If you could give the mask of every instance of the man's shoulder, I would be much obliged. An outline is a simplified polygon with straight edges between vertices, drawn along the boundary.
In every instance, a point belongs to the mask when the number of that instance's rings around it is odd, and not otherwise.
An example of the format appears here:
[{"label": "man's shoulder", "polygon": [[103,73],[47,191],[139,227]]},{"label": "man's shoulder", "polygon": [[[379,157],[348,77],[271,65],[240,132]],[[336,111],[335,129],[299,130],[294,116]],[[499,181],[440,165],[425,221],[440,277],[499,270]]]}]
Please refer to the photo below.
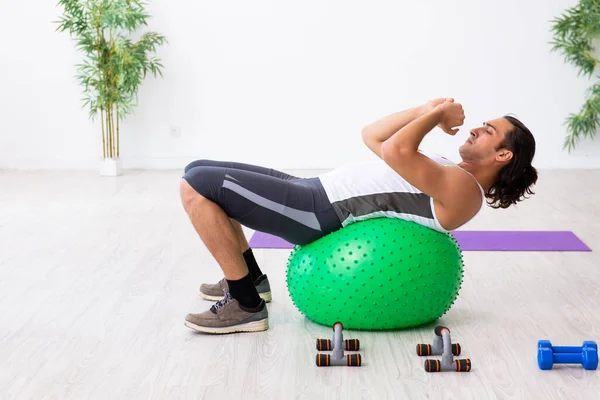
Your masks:
[{"label": "man's shoulder", "polygon": [[443,165],[457,165],[457,163],[452,160],[447,156],[436,152],[428,151],[419,148],[419,152],[425,156]]},{"label": "man's shoulder", "polygon": [[451,229],[455,229],[472,219],[481,209],[485,202],[485,197],[479,184],[473,176],[465,170],[457,166],[445,168],[445,195],[441,202],[444,210],[440,210],[440,223],[449,225]]},{"label": "man's shoulder", "polygon": [[450,202],[458,206],[465,206],[469,204],[473,207],[482,206],[485,196],[482,188],[474,176],[469,172],[458,166],[452,167],[445,167],[445,174],[447,182],[446,185],[450,193],[449,194],[453,201]]}]

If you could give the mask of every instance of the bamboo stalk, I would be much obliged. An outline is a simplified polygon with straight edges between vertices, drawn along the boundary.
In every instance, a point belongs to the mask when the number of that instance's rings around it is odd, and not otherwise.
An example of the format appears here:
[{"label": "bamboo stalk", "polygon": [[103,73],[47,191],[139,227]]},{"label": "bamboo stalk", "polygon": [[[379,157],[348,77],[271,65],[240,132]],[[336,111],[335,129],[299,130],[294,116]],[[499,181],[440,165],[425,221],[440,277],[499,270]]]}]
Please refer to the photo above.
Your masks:
[{"label": "bamboo stalk", "polygon": [[117,102],[116,107],[116,113],[117,133],[117,141],[116,139],[117,145],[117,149],[116,154],[118,159],[120,156],[120,138],[119,119],[119,107]]},{"label": "bamboo stalk", "polygon": [[113,158],[116,158],[116,150],[115,131],[114,112],[114,106],[111,102],[111,125],[112,143],[113,146],[112,149]]},{"label": "bamboo stalk", "polygon": [[110,109],[111,108],[107,107],[106,114],[107,133],[108,143],[108,154],[109,158],[112,158],[112,151],[111,153],[112,147],[112,139],[110,123]]},{"label": "bamboo stalk", "polygon": [[[97,51],[98,63],[100,64],[98,69],[100,74],[100,81],[102,77],[102,70],[101,66],[102,62],[102,56],[100,44],[101,40],[103,36],[103,30],[101,34],[98,23],[95,27],[96,28],[97,42]],[[103,155],[104,160],[107,156],[107,146],[106,133],[104,123],[104,111],[101,105],[100,109],[101,111],[102,133]]]},{"label": "bamboo stalk", "polygon": [[110,139],[109,132],[108,113],[108,109],[105,110],[106,126],[106,132],[107,150],[107,158],[109,158]]},{"label": "bamboo stalk", "polygon": [[115,148],[114,137],[114,128],[113,105],[113,97],[112,99],[113,91],[113,45],[114,47],[113,38],[113,32],[109,30],[108,56],[109,72],[108,70],[107,80],[108,96],[109,102],[110,116],[111,130],[110,128],[111,140],[111,158],[114,158],[115,154],[114,153]]},{"label": "bamboo stalk", "polygon": [[111,146],[110,126],[110,110],[107,104],[106,111],[106,117],[107,133],[107,137],[108,145],[107,152],[108,158],[112,158],[112,156],[110,152]]},{"label": "bamboo stalk", "polygon": [[115,140],[114,129],[115,131],[114,124],[114,110],[112,102],[111,103],[110,107],[111,109],[111,146],[112,144],[111,153],[113,158],[115,158]]},{"label": "bamboo stalk", "polygon": [[105,131],[104,116],[104,112],[101,108],[101,115],[102,133],[102,138],[103,154],[103,158],[106,159],[106,153],[107,146],[106,148]]}]

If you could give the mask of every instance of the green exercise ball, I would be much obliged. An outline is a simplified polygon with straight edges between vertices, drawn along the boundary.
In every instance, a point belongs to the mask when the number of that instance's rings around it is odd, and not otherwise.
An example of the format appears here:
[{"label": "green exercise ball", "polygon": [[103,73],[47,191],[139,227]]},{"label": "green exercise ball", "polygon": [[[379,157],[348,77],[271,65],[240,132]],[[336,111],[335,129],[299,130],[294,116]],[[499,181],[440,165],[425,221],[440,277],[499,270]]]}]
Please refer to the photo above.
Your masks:
[{"label": "green exercise ball", "polygon": [[339,320],[346,329],[367,330],[378,330],[408,328],[434,321],[448,311],[457,297],[461,286],[463,273],[463,258],[458,244],[452,235],[434,230],[414,222],[392,218],[375,218],[351,224],[305,245],[294,247],[289,257],[286,273],[287,286],[291,299],[300,312],[316,323],[331,326]]}]

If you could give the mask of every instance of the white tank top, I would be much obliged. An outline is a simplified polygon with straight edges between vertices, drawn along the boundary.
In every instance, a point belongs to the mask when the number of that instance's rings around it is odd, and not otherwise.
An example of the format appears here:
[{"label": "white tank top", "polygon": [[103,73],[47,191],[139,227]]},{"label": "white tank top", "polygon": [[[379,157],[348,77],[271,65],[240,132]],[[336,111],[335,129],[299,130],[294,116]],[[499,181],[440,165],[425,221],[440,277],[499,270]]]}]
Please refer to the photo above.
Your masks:
[{"label": "white tank top", "polygon": [[[344,227],[355,222],[380,217],[397,218],[415,222],[441,232],[449,232],[439,222],[435,213],[433,199],[409,183],[381,159],[374,161],[351,163],[322,174],[318,175],[326,193]],[[441,165],[458,167],[456,163],[438,155],[433,155],[422,153]],[[481,186],[477,183],[482,193],[482,206],[485,200],[484,192]]]}]

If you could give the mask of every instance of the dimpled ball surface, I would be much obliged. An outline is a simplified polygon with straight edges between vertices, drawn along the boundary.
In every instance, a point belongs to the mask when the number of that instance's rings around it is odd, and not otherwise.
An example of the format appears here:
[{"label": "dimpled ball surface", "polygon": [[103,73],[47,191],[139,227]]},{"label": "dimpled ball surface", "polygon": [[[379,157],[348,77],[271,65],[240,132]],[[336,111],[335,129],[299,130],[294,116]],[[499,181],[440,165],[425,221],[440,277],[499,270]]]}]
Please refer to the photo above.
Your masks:
[{"label": "dimpled ball surface", "polygon": [[300,312],[316,323],[331,326],[339,320],[346,329],[367,330],[378,330],[408,328],[434,321],[448,311],[458,296],[463,274],[463,260],[461,251],[454,237],[449,234],[439,232],[413,222],[391,218],[375,218],[351,224],[308,244],[294,247],[289,257],[286,273],[286,279],[290,297]]}]

